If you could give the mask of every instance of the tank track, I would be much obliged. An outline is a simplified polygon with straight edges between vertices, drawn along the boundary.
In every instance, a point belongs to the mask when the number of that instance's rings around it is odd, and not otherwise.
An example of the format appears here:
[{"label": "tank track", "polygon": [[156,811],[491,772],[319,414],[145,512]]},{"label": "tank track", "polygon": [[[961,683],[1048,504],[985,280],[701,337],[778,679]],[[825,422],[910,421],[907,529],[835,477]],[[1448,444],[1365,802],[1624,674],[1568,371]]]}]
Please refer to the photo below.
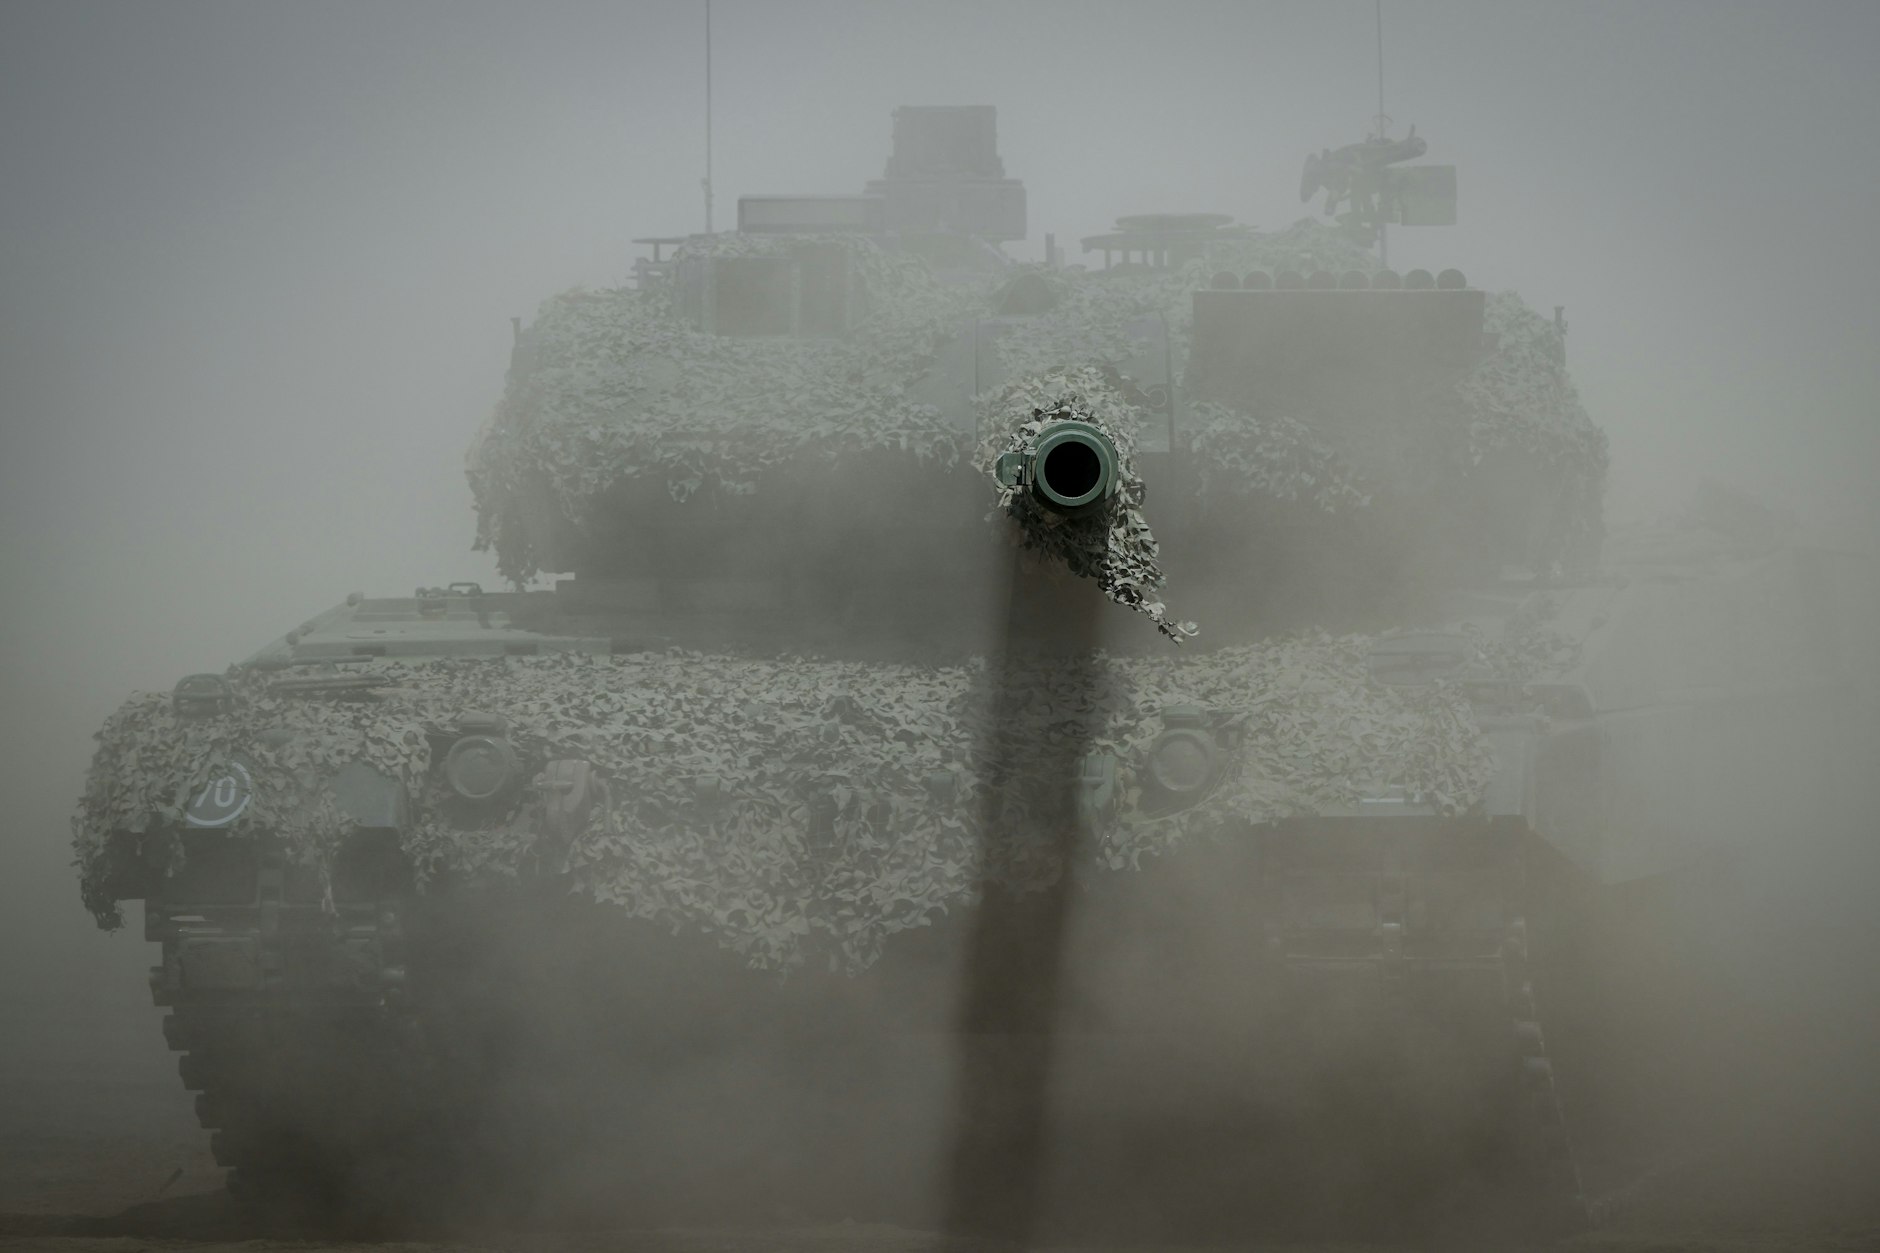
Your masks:
[{"label": "tank track", "polygon": [[165,1038],[180,1051],[179,1069],[185,1088],[195,1092],[198,1123],[212,1132],[210,1146],[217,1164],[229,1168],[228,1191],[258,1218],[316,1221],[337,1220],[372,1225],[393,1220],[428,1181],[435,1148],[424,1144],[424,1129],[440,1111],[436,1102],[427,1101],[422,1052],[408,1047],[397,1022],[369,1015],[282,1009],[219,1014],[184,1007],[164,1019]]},{"label": "tank track", "polygon": [[1590,1225],[1594,1216],[1588,1204],[1541,1023],[1529,958],[1526,919],[1518,916],[1511,923],[1502,956],[1502,994],[1508,1010],[1514,1047],[1511,1124],[1516,1167],[1545,1223],[1555,1229],[1578,1229]]},{"label": "tank track", "polygon": [[[163,945],[163,962],[150,971],[152,1000],[169,1011],[161,1026],[185,1089],[195,1093],[195,1112],[235,1200],[258,1221],[379,1229],[418,1215],[422,1198],[445,1193],[464,1161],[462,1127],[452,1127],[463,1093],[449,1081],[405,992],[404,937],[401,907],[395,900],[330,912],[282,901],[283,866],[261,868],[257,903],[245,908],[186,911],[151,901],[146,907],[146,937]],[[310,914],[327,925],[309,935],[304,923]]]},{"label": "tank track", "polygon": [[[1388,1053],[1405,1032],[1445,1030],[1454,1053],[1446,1063],[1479,1073],[1482,1090],[1450,1092],[1449,1101],[1486,1101],[1487,1120],[1470,1130],[1456,1125],[1445,1130],[1468,1135],[1486,1191],[1473,1198],[1460,1191],[1452,1214],[1463,1219],[1472,1209],[1494,1225],[1551,1236],[1585,1228],[1592,1221],[1537,999],[1527,914],[1549,887],[1523,833],[1450,830],[1421,848],[1407,850],[1381,840],[1332,844],[1342,833],[1334,827],[1268,841],[1265,881],[1271,908],[1265,937],[1268,955],[1305,1007],[1355,987],[1372,989],[1380,1009],[1376,1021],[1350,1030],[1377,1032],[1380,1049]],[[1430,902],[1429,884],[1441,880],[1445,865],[1463,870],[1446,885],[1451,901],[1470,894],[1479,916],[1498,913],[1500,923],[1433,924],[1445,914]],[[1323,923],[1313,911],[1314,891],[1333,895],[1345,912],[1338,922]],[[1431,1196],[1431,1214],[1442,1216],[1450,1202]],[[1408,1114],[1412,1126],[1440,1109]],[[1392,1099],[1381,1089],[1374,1094],[1382,1106]],[[1307,1056],[1308,1073],[1321,1062]]]},{"label": "tank track", "polygon": [[[397,899],[332,911],[279,901],[279,866],[262,871],[260,898],[254,906],[189,914],[154,902],[146,910],[146,936],[163,944],[164,959],[150,977],[154,1002],[170,1010],[162,1025],[217,1162],[228,1169],[229,1192],[257,1219],[384,1229],[433,1215],[461,1219],[467,1210],[527,1203],[528,1171],[483,1114],[479,1100],[501,1059],[483,1056],[486,1036],[472,994],[407,987],[406,903]],[[1499,1022],[1506,1118],[1494,1167],[1524,1218],[1552,1233],[1587,1226],[1590,1217],[1535,994],[1525,920],[1517,916],[1507,925],[1498,952],[1492,938],[1456,969],[1489,1029]],[[1385,893],[1377,950],[1337,968],[1369,967],[1401,1003],[1417,980],[1401,939],[1404,903]],[[252,987],[204,990],[183,977],[190,953],[215,953],[219,944],[252,955],[257,976]],[[310,982],[304,972],[310,942],[326,952],[323,969],[346,976]],[[1324,981],[1326,963],[1280,958],[1310,985]],[[1522,871],[1510,864],[1508,888],[1516,901],[1525,897]],[[532,1161],[554,1146],[523,1148]],[[298,935],[285,919],[301,913]],[[310,939],[309,915],[322,925]]]}]

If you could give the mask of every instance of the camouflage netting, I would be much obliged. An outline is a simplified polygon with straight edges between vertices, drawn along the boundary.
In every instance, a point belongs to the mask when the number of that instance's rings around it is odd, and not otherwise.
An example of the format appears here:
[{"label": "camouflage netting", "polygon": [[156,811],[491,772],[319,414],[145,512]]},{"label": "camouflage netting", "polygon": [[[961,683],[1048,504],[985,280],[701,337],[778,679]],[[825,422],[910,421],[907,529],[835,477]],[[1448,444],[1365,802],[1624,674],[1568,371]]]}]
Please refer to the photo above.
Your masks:
[{"label": "camouflage netting", "polygon": [[[1564,552],[1596,550],[1607,461],[1605,438],[1585,412],[1565,368],[1561,330],[1526,307],[1515,293],[1492,294],[1486,302],[1485,329],[1497,347],[1456,386],[1447,462],[1459,478],[1497,452],[1522,452],[1538,460],[1561,485],[1559,548]],[[1338,228],[1306,219],[1280,232],[1223,239],[1176,270],[1089,276],[1052,275],[1057,307],[1009,331],[998,344],[1006,368],[1018,376],[1076,363],[1119,366],[1139,350],[1129,327],[1156,316],[1167,326],[1175,375],[1181,377],[1192,340],[1192,291],[1208,286],[1217,274],[1379,271],[1376,255]],[[1248,413],[1214,402],[1189,404],[1182,431],[1195,460],[1199,488],[1308,504],[1328,513],[1367,508],[1378,493],[1395,485],[1366,482],[1313,428],[1306,414]]]},{"label": "camouflage netting", "polygon": [[[682,499],[705,492],[750,493],[773,467],[893,450],[951,467],[968,449],[938,413],[915,398],[943,343],[969,317],[995,311],[989,288],[942,286],[915,260],[853,235],[776,237],[727,234],[686,244],[682,258],[784,255],[794,248],[837,247],[847,250],[870,311],[848,339],[740,338],[696,331],[678,316],[669,287],[570,293],[547,301],[523,342],[505,397],[470,452],[469,471],[479,514],[478,546],[495,548],[502,573],[521,581],[539,570],[520,517],[542,502],[578,523],[594,498],[620,482],[645,481]],[[1139,349],[1131,325],[1155,317],[1166,323],[1176,379],[1183,373],[1190,340],[1193,292],[1221,273],[1377,270],[1376,257],[1339,228],[1307,220],[1279,232],[1223,238],[1177,270],[1101,274],[1036,268],[1057,302],[1050,312],[1012,324],[997,342],[1007,379],[1035,379],[1086,365],[1121,369]],[[1456,388],[1453,428],[1434,455],[1459,482],[1499,453],[1529,454],[1563,487],[1556,511],[1561,551],[1587,553],[1597,542],[1606,462],[1605,439],[1588,419],[1566,374],[1560,332],[1507,292],[1488,300],[1487,323],[1500,346]],[[1365,481],[1315,429],[1309,414],[1245,413],[1219,405],[1191,405],[1181,432],[1201,469],[1200,489],[1259,495],[1333,512],[1363,510],[1398,485]]]},{"label": "camouflage netting", "polygon": [[867,314],[845,338],[725,337],[695,329],[677,315],[671,289],[574,291],[547,301],[530,329],[504,399],[471,448],[467,466],[479,516],[478,549],[495,548],[502,574],[520,582],[537,573],[538,560],[517,520],[532,501],[547,498],[575,521],[596,496],[618,483],[646,479],[681,500],[703,492],[747,493],[771,468],[892,449],[950,466],[960,458],[959,438],[932,407],[913,401],[909,388],[927,370],[939,345],[983,299],[983,293],[943,286],[915,259],[852,235],[764,236],[724,234],[686,244],[678,259],[784,256],[800,248],[842,248],[864,294]]},{"label": "camouflage netting", "polygon": [[274,830],[308,864],[324,865],[351,824],[321,781],[351,761],[363,761],[417,794],[431,763],[422,719],[391,716],[383,703],[332,703],[272,695],[258,676],[230,671],[241,697],[235,713],[211,719],[177,718],[169,694],[139,693],[113,713],[95,737],[99,742],[73,824],[82,898],[103,926],[121,923],[111,892],[112,833],[136,837],[144,862],[158,866],[174,864],[182,857],[181,845],[156,833],[180,829],[188,802],[236,758],[257,763],[252,798],[237,831]]},{"label": "camouflage netting", "polygon": [[1485,312],[1485,331],[1496,338],[1496,349],[1459,384],[1461,411],[1466,420],[1470,465],[1477,465],[1497,451],[1512,450],[1539,458],[1561,486],[1559,556],[1563,563],[1589,563],[1602,533],[1602,508],[1608,459],[1606,435],[1589,418],[1565,367],[1563,330],[1529,309],[1512,291],[1490,295]]},{"label": "camouflage netting", "polygon": [[[109,887],[123,857],[161,866],[183,854],[171,838],[187,802],[237,752],[252,765],[257,795],[230,835],[274,831],[302,861],[324,868],[348,825],[325,782],[342,763],[362,760],[409,788],[416,816],[404,844],[426,886],[534,873],[539,851],[528,795],[495,817],[465,817],[429,769],[462,709],[501,709],[530,772],[552,757],[589,760],[609,782],[610,804],[566,857],[574,890],[673,928],[707,935],[759,966],[778,967],[809,959],[853,970],[872,962],[890,936],[974,900],[985,878],[1021,890],[1045,886],[1063,871],[1043,834],[1066,816],[1044,810],[1069,744],[1114,752],[1125,764],[1121,812],[1086,849],[1094,864],[1123,869],[1189,839],[1321,810],[1386,786],[1452,813],[1479,801],[1494,763],[1465,698],[1451,686],[1387,687],[1367,675],[1368,638],[1313,635],[1188,657],[1104,658],[1088,681],[1043,665],[997,676],[998,703],[983,665],[943,667],[731,658],[676,651],[610,658],[566,655],[371,665],[386,684],[369,697],[336,700],[272,694],[262,672],[233,673],[238,705],[215,720],[178,720],[163,694],[138,695],[106,722],[74,827],[85,900],[104,926],[121,922]],[[1230,764],[1219,786],[1196,808],[1155,820],[1129,818],[1140,791],[1129,770],[1161,729],[1160,709],[1194,703],[1219,712]],[[1562,660],[1536,631],[1482,646],[1483,660],[1509,677],[1541,673]],[[998,839],[983,843],[991,744],[1012,745],[1000,772],[1008,781]],[[990,724],[996,706],[1018,721],[1000,736]]]},{"label": "camouflage netting", "polygon": [[1204,401],[1189,405],[1187,427],[1198,491],[1207,494],[1261,495],[1277,501],[1306,503],[1326,513],[1365,508],[1371,503],[1371,489],[1328,444],[1316,437],[1305,424],[1283,415],[1251,415],[1225,405]]},{"label": "camouflage netting", "polygon": [[980,447],[976,465],[990,477],[1002,453],[1035,454],[1040,438],[1055,424],[1069,420],[1089,424],[1107,436],[1118,452],[1119,491],[1098,510],[1068,518],[1042,507],[1028,490],[999,486],[998,507],[1012,524],[1017,541],[1029,551],[1060,563],[1072,574],[1093,579],[1108,599],[1148,616],[1162,633],[1177,642],[1197,632],[1194,623],[1172,621],[1158,594],[1164,582],[1156,541],[1142,511],[1144,486],[1132,463],[1139,415],[1095,368],[1029,378],[1003,389],[987,407],[980,426],[987,436]]},{"label": "camouflage netting", "polygon": [[1008,377],[1023,378],[1082,365],[1120,365],[1138,351],[1138,340],[1131,325],[1141,319],[1167,316],[1186,305],[1194,285],[1181,271],[1147,271],[1114,275],[1034,268],[1025,271],[1043,277],[1055,301],[1048,311],[1011,324],[997,340],[997,356]]},{"label": "camouflage netting", "polygon": [[1010,329],[997,343],[1002,362],[1012,376],[1030,375],[1079,364],[1121,364],[1137,350],[1130,323],[1145,318],[1160,317],[1168,327],[1177,378],[1186,364],[1192,325],[1192,292],[1208,286],[1219,272],[1242,274],[1250,270],[1311,272],[1319,270],[1373,272],[1379,268],[1375,255],[1352,241],[1345,232],[1307,220],[1272,234],[1227,237],[1208,246],[1202,256],[1174,269],[1092,273],[1033,269],[1047,280],[1057,301],[1053,310]]},{"label": "camouflage netting", "polygon": [[[997,343],[1006,370],[1021,378],[1079,362],[1117,368],[1140,350],[1130,328],[1156,317],[1167,327],[1175,376],[1183,373],[1191,341],[1192,293],[1223,273],[1345,271],[1373,272],[1379,268],[1376,256],[1340,230],[1307,220],[1273,234],[1228,237],[1209,245],[1202,256],[1173,270],[1094,275],[1043,271],[1058,301],[1050,312],[1013,327]],[[1291,415],[1249,414],[1212,402],[1188,405],[1182,424],[1201,490],[1303,502],[1330,513],[1369,505],[1372,491],[1324,441]]]},{"label": "camouflage netting", "polygon": [[[349,825],[327,783],[342,764],[363,762],[407,786],[417,815],[404,843],[426,886],[541,871],[528,791],[505,812],[482,817],[453,808],[431,760],[464,709],[500,710],[531,772],[555,757],[589,760],[610,783],[610,803],[565,858],[574,889],[655,922],[708,935],[763,967],[812,959],[854,969],[872,962],[889,936],[972,901],[987,880],[1025,890],[1063,874],[1041,833],[1068,816],[1025,808],[1063,795],[1062,763],[1070,747],[1106,749],[1125,763],[1121,817],[1094,833],[1089,857],[1118,869],[1192,838],[1320,811],[1386,787],[1452,812],[1478,802],[1494,764],[1467,702],[1453,686],[1386,687],[1367,675],[1368,638],[1312,635],[1184,657],[1105,658],[1088,683],[1044,667],[991,678],[980,665],[927,667],[669,653],[367,664],[387,685],[351,701],[273,694],[262,673],[236,673],[237,707],[219,719],[177,720],[165,695],[138,695],[106,722],[74,828],[85,902],[105,925],[120,922],[112,890],[124,859],[160,868],[184,854],[174,835],[187,802],[237,754],[252,764],[257,794],[229,834],[275,833],[304,862],[324,868]],[[722,236],[688,246],[688,255],[730,256],[824,246],[846,249],[870,312],[848,339],[723,338],[693,330],[675,314],[671,290],[574,292],[549,301],[521,345],[507,394],[469,457],[483,543],[515,580],[537,569],[519,518],[545,500],[572,519],[616,483],[639,481],[676,498],[757,491],[771,468],[891,449],[950,466],[971,452],[936,412],[914,400],[915,385],[965,316],[992,309],[989,291],[939,286],[916,261],[850,236],[782,239]],[[981,465],[1064,414],[1094,421],[1127,449],[1140,416],[1114,384],[1131,353],[1130,321],[1153,314],[1166,319],[1178,372],[1188,344],[1189,294],[1221,271],[1374,269],[1374,261],[1336,230],[1305,223],[1274,235],[1229,240],[1175,273],[1049,274],[1059,305],[1000,341],[1016,386],[982,400]],[[1488,304],[1499,347],[1458,389],[1453,457],[1459,476],[1507,451],[1537,454],[1558,470],[1583,528],[1595,529],[1606,452],[1565,375],[1558,329],[1504,294]],[[1363,483],[1302,417],[1192,405],[1187,418],[1205,492],[1212,483],[1326,510],[1362,510],[1391,485]],[[1191,703],[1219,712],[1229,767],[1204,802],[1167,818],[1142,818],[1132,768],[1161,729],[1160,709]],[[1021,541],[1041,546],[1168,629],[1153,541],[1130,497],[1097,543],[1056,544],[1066,533],[1021,526]],[[1504,639],[1477,641],[1480,668],[1514,682],[1569,660],[1544,626],[1518,622]],[[1020,725],[992,727],[994,686]],[[996,771],[983,759],[995,742],[1014,745]],[[996,777],[1006,777],[1004,809],[985,802]],[[1004,814],[994,842],[979,827],[993,811]]]}]

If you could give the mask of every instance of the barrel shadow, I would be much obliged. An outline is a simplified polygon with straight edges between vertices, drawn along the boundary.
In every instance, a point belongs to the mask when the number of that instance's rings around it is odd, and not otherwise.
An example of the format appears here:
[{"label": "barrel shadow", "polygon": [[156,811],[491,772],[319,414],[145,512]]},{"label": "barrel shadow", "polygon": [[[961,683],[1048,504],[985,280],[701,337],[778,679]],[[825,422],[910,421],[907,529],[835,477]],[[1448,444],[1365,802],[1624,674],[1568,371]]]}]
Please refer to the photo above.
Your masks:
[{"label": "barrel shadow", "polygon": [[[1023,1248],[1037,1228],[1051,1143],[1048,1102],[1078,862],[1086,852],[1087,834],[1077,816],[1080,768],[1090,748],[1091,725],[1077,714],[1091,706],[1103,662],[1098,651],[1102,601],[1095,596],[1061,596],[1061,589],[1013,575],[1002,637],[981,675],[989,690],[975,694],[988,714],[978,756],[982,779],[978,871],[982,892],[966,938],[955,1017],[956,1059],[952,1135],[944,1157],[943,1229],[949,1240],[992,1240]],[[999,871],[1015,845],[1048,858],[1057,871],[1040,891],[1018,892],[1002,884]],[[1025,703],[1047,691],[1065,713],[1046,730]],[[1050,622],[1047,648],[1031,626]],[[1009,766],[1022,758],[1036,769],[1020,773]],[[1025,788],[1050,789],[1046,795],[1023,795]]]}]

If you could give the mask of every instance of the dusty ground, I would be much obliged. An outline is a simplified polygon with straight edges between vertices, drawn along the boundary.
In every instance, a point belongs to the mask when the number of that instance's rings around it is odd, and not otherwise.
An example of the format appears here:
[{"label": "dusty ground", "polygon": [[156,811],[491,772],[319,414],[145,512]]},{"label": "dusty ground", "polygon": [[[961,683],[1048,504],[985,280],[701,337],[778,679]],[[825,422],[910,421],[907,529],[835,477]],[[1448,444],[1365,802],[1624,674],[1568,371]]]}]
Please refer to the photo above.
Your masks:
[{"label": "dusty ground", "polygon": [[[550,1230],[431,1234],[424,1240],[361,1245],[249,1228],[228,1203],[185,1094],[165,1073],[110,1079],[84,1074],[86,1055],[78,1048],[55,1077],[0,1076],[0,1253],[101,1253],[296,1250],[490,1249],[510,1253],[846,1253],[911,1253],[948,1247],[937,1235],[888,1226],[779,1217],[775,1225],[647,1230]],[[1880,1250],[1880,1230],[1811,1222],[1804,1216],[1774,1222],[1693,1217],[1692,1197],[1674,1181],[1645,1188],[1631,1209],[1606,1227],[1556,1245],[1564,1253],[1851,1253]],[[1423,1245],[1261,1244],[1234,1246],[1298,1253],[1345,1253]]]}]

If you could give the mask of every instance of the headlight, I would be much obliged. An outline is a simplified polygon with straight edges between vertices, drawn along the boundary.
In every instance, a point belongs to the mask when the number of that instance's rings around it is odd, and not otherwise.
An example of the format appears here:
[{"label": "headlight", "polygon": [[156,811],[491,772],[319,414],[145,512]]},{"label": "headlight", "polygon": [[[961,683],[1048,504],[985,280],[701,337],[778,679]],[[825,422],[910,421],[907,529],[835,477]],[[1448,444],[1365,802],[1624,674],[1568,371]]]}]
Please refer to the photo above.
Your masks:
[{"label": "headlight", "polygon": [[1169,707],[1162,712],[1166,729],[1150,746],[1147,765],[1148,777],[1161,791],[1173,797],[1193,799],[1215,782],[1221,766],[1221,752],[1214,736],[1207,726],[1207,715],[1200,707],[1183,705]]},{"label": "headlight", "polygon": [[1175,795],[1188,796],[1202,791],[1212,782],[1218,766],[1218,751],[1209,734],[1188,727],[1168,730],[1153,743],[1149,757],[1149,773],[1154,782],[1165,791]]},{"label": "headlight", "polygon": [[465,715],[459,719],[459,730],[475,732],[462,735],[448,750],[443,765],[444,778],[455,793],[466,800],[478,803],[494,800],[506,794],[521,782],[522,766],[518,754],[504,737],[502,719],[491,716]]}]

